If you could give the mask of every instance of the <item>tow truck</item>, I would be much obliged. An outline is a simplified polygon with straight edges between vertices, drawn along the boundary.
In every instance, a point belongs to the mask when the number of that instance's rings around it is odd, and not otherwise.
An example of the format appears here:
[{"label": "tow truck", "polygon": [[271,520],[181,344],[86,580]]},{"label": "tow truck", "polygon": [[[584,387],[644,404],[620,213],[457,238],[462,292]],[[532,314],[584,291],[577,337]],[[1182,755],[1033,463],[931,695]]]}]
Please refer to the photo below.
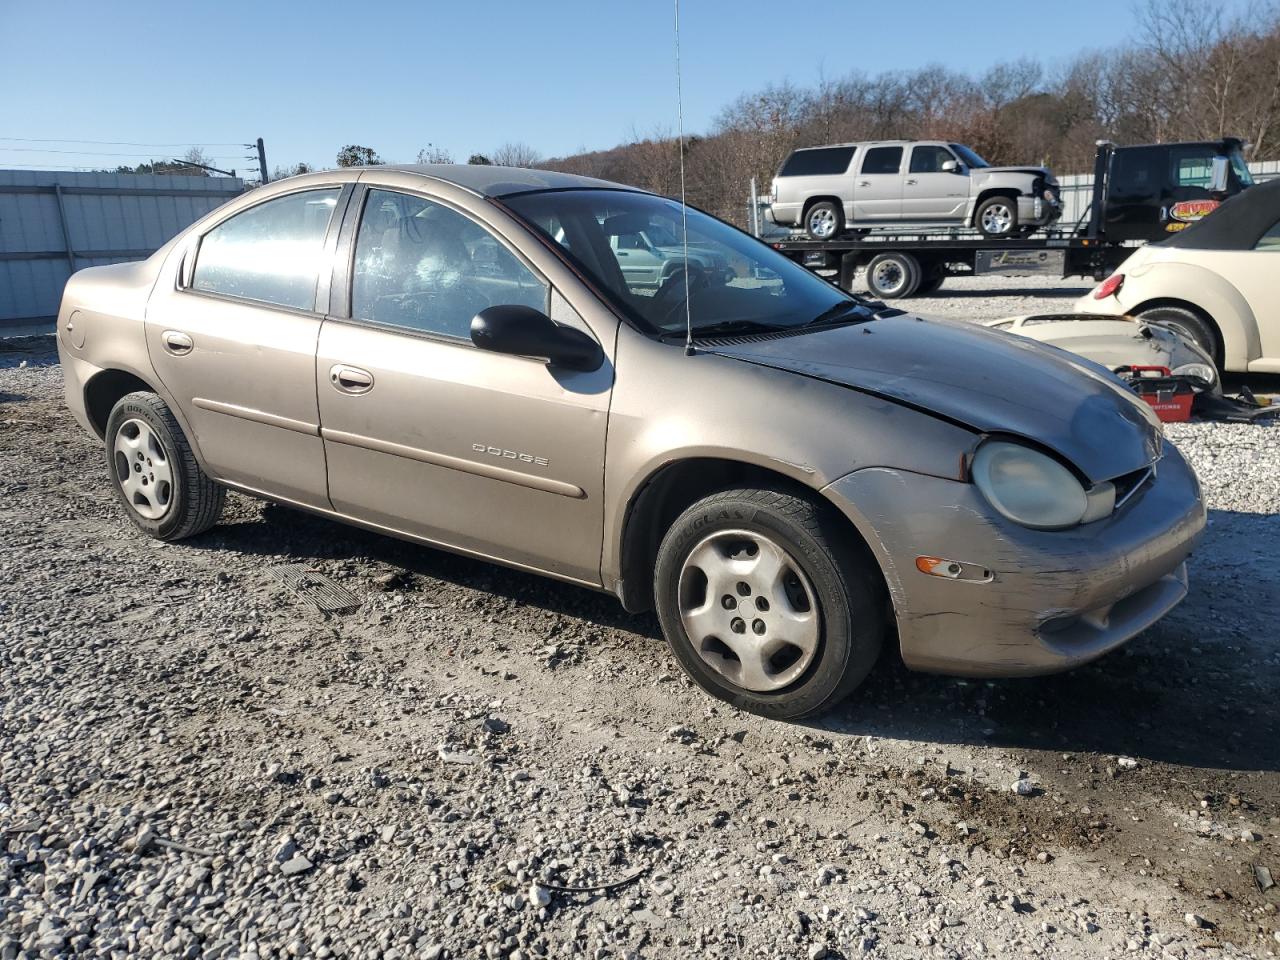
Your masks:
[{"label": "tow truck", "polygon": [[800,235],[770,241],[773,247],[808,268],[828,276],[848,291],[862,268],[869,291],[879,299],[899,299],[935,292],[948,277],[974,275],[1089,277],[1099,281],[1111,273],[1142,243],[1160,240],[1211,213],[1222,201],[1254,184],[1243,156],[1244,141],[1230,136],[1221,140],[1126,146],[1106,141],[1097,142],[1091,200],[1086,211],[1072,227],[1055,226],[1025,239],[989,239],[972,230],[953,228],[872,227],[850,232],[841,237],[819,241]]}]

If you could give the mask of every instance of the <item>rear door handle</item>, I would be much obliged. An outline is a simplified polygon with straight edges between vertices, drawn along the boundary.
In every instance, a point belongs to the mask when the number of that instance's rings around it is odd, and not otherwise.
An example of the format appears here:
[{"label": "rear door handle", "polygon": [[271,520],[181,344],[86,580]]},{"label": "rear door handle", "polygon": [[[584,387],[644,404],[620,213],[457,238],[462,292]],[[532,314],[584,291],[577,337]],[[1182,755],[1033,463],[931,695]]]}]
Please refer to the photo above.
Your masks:
[{"label": "rear door handle", "polygon": [[371,373],[359,368],[344,364],[336,364],[331,367],[329,374],[331,385],[340,392],[356,395],[369,392],[374,384],[374,379]]},{"label": "rear door handle", "polygon": [[167,330],[161,334],[161,339],[166,351],[175,356],[181,356],[189,353],[193,350],[194,342],[190,336],[179,331]]},{"label": "rear door handle", "polygon": [[915,185],[919,182],[915,179],[908,179],[905,181],[907,185]]},{"label": "rear door handle", "polygon": [[871,185],[869,181],[861,180],[856,184],[860,187],[868,187]]}]

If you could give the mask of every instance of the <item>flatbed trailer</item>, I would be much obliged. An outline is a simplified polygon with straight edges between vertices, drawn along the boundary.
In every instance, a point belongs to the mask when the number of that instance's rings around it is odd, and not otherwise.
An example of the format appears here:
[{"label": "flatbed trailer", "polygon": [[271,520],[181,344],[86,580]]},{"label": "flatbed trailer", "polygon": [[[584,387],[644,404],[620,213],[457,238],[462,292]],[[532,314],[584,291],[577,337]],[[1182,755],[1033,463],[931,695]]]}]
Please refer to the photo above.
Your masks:
[{"label": "flatbed trailer", "polygon": [[[1024,239],[990,239],[973,230],[943,227],[875,226],[838,238],[821,241],[799,236],[768,241],[775,249],[814,271],[837,275],[839,286],[850,291],[859,269],[865,270],[867,286],[880,299],[899,299],[934,291],[950,276],[981,275],[1087,277],[1100,281],[1116,269],[1142,242],[1161,238],[1187,224],[1181,209],[1190,207],[1205,216],[1224,197],[1245,188],[1231,162],[1232,152],[1239,153],[1240,141],[1230,138],[1208,144],[1169,144],[1122,148],[1105,141],[1098,143],[1089,211],[1071,228],[1056,226]],[[1188,148],[1218,150],[1209,183],[1192,191],[1176,181],[1185,165]],[[1168,185],[1160,192],[1136,198],[1130,183],[1135,166],[1149,181]]]}]

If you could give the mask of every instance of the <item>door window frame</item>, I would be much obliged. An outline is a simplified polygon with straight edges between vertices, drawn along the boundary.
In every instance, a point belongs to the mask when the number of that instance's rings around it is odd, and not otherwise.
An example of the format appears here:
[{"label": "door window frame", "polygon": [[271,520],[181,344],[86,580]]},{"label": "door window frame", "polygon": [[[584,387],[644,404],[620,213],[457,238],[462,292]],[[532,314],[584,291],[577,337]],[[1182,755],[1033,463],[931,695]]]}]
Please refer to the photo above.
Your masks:
[{"label": "door window frame", "polygon": [[917,150],[925,149],[940,150],[947,154],[950,159],[959,163],[959,159],[949,147],[940,143],[912,144],[910,155],[907,158],[906,175],[910,176],[913,172],[918,175],[940,173],[946,172],[941,170],[919,171],[913,171],[912,166]]},{"label": "door window frame", "polygon": [[[904,145],[887,144],[865,148],[859,166],[859,176],[903,176],[903,165],[907,152]],[[898,161],[896,170],[886,171],[866,171],[865,167],[871,153],[880,150],[891,151],[898,150]]]},{"label": "door window frame", "polygon": [[455,213],[486,232],[504,249],[519,261],[547,290],[542,312],[549,316],[555,284],[539,269],[494,226],[487,223],[462,207],[427,191],[395,185],[359,182],[356,186],[345,210],[342,224],[337,237],[337,248],[328,289],[328,309],[324,314],[324,320],[356,325],[445,344],[480,349],[468,338],[455,337],[445,333],[356,317],[352,312],[356,247],[369,193],[374,190],[416,198],[439,205]]},{"label": "door window frame", "polygon": [[[350,200],[355,191],[355,184],[349,180],[309,184],[263,198],[260,202],[248,205],[220,218],[198,233],[195,239],[187,245],[174,276],[174,292],[183,294],[310,317],[319,317],[323,315],[322,305],[328,301],[335,247],[341,226],[345,219]],[[234,218],[278,200],[304,193],[331,190],[336,187],[340,189],[323,238],[315,291],[309,309],[220,292],[195,289],[193,285],[201,248],[206,236]]]}]

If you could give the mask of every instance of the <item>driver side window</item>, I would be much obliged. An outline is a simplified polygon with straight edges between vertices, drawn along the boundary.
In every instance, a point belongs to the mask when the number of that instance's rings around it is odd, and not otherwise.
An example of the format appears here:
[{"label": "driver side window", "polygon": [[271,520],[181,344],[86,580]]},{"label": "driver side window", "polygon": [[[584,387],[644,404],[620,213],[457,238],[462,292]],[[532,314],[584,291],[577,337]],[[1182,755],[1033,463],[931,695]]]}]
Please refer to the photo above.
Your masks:
[{"label": "driver side window", "polygon": [[410,195],[381,190],[369,190],[356,239],[351,302],[352,318],[461,339],[469,339],[471,319],[485,307],[502,304],[520,304],[547,311],[549,288],[484,227],[444,205]]}]

